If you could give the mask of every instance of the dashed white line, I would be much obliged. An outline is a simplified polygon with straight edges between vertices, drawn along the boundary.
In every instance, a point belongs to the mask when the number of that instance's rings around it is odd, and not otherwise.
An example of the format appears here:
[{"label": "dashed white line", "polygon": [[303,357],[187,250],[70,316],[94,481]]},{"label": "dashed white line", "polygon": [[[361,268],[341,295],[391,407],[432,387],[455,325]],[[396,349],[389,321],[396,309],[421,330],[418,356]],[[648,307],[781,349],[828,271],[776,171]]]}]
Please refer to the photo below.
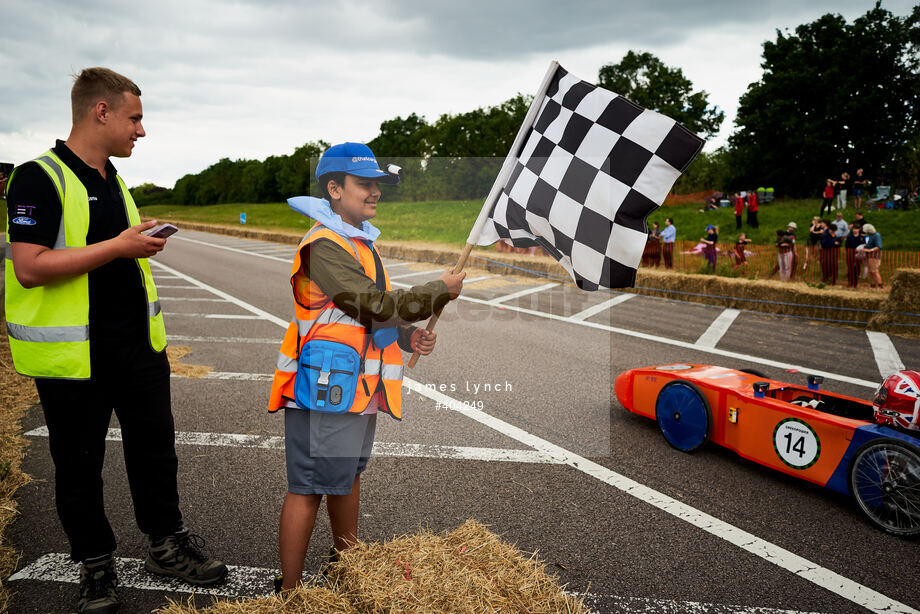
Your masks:
[{"label": "dashed white line", "polygon": [[[478,409],[464,408],[461,413],[482,424],[534,449],[549,455],[583,473],[610,485],[702,530],[812,583],[874,612],[890,614],[920,614],[917,610],[895,600],[730,524],[565,449]],[[460,401],[407,377],[402,381],[405,387],[447,407],[463,406]],[[239,299],[214,288],[215,293],[253,313],[262,314],[280,327],[287,328],[287,322]],[[518,311],[552,319],[572,322],[600,329],[621,330],[606,326],[522,308],[514,308]],[[202,288],[211,287],[164,265],[156,263],[165,270],[179,275]],[[659,341],[663,338],[626,331],[630,335]],[[693,344],[668,340],[672,344],[686,346],[692,349],[703,349]],[[748,360],[767,362],[753,357],[744,357]],[[471,299],[485,305],[491,302]],[[709,349],[712,353],[732,354]]]},{"label": "dashed white line", "polygon": [[159,295],[158,298],[162,301],[172,302],[177,301],[205,302],[227,302],[223,299],[219,298],[189,297],[179,297],[165,296]]},{"label": "dashed white line", "polygon": [[874,331],[866,331],[867,336],[881,377],[884,378],[892,374],[905,369],[905,366],[891,340],[887,334]]},{"label": "dashed white line", "polygon": [[598,314],[614,306],[622,303],[635,297],[635,294],[624,293],[593,306],[571,316],[569,317],[575,321],[581,321]]},{"label": "dashed white line", "polygon": [[203,241],[192,239],[187,237],[173,236],[173,240],[179,240],[187,242],[225,250],[237,253],[259,257],[289,264],[291,264],[291,258],[282,258],[265,254],[260,254],[255,252]]},{"label": "dashed white line", "polygon": [[442,273],[442,271],[437,269],[433,270],[429,270],[415,271],[394,276],[390,276],[390,280],[400,279],[405,278],[422,275],[438,273]]},{"label": "dashed white line", "polygon": [[553,282],[530,288],[506,295],[487,301],[488,304],[493,305],[498,305],[507,301],[539,292],[559,286],[559,283]]},{"label": "dashed white line", "polygon": [[[264,344],[269,344],[276,345],[280,347],[281,339],[263,338],[233,337],[216,337],[177,335],[167,334],[167,341],[186,342],[202,342],[225,343],[241,343]],[[220,301],[225,299],[216,299]]]},{"label": "dashed white line", "polygon": [[729,329],[732,324],[741,312],[737,309],[725,308],[716,318],[702,335],[696,340],[696,345],[704,347],[714,348]]},{"label": "dashed white line", "polygon": [[463,283],[467,285],[488,279],[492,279],[498,277],[498,275],[486,275],[469,279],[465,279]]},{"label": "dashed white line", "polygon": [[244,314],[215,314],[199,313],[177,312],[171,312],[163,311],[164,315],[171,316],[179,316],[212,319],[246,320],[257,320],[262,319],[260,316]]},{"label": "dashed white line", "polygon": [[[387,457],[405,457],[456,460],[470,460],[492,462],[508,462],[538,464],[561,464],[556,458],[534,449],[496,448],[374,441],[372,455]],[[240,448],[252,448],[278,450],[284,450],[284,436],[198,432],[176,432],[175,440],[178,445],[189,445]],[[109,441],[122,441],[122,431],[118,428],[109,428],[105,439]],[[42,426],[25,433],[27,437],[48,437],[48,430],[46,426]]]},{"label": "dashed white line", "polygon": [[191,290],[195,290],[199,289],[194,286],[174,285],[162,285],[156,284],[157,289],[176,289]]},{"label": "dashed white line", "polygon": [[[272,583],[278,572],[276,569],[228,565],[228,576],[225,582],[215,587],[194,587],[178,580],[159,577],[145,571],[142,559],[118,557],[114,560],[120,587],[167,592],[192,593],[222,597],[266,597],[272,594]],[[589,593],[584,595],[587,604],[603,600],[605,606],[611,603],[628,611],[650,614],[706,613],[711,614],[818,614],[768,608],[701,603],[659,599],[648,599]],[[34,580],[63,582],[75,584],[79,582],[79,566],[71,561],[69,555],[62,553],[51,553],[43,556],[11,576],[8,581]],[[581,594],[569,592],[577,597]]]}]

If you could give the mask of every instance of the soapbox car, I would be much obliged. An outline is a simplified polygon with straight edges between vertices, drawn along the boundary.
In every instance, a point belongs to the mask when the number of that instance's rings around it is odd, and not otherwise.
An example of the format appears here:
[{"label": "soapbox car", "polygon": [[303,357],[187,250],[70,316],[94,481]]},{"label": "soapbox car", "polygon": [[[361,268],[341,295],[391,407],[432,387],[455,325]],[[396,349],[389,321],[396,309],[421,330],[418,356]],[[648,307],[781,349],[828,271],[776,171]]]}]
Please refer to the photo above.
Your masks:
[{"label": "soapbox car", "polygon": [[656,420],[666,440],[677,449],[690,452],[709,441],[728,448],[747,459],[854,497],[867,518],[876,526],[897,536],[920,535],[920,431],[876,423],[872,401],[865,401],[820,389],[821,377],[809,376],[808,387],[771,380],[756,372],[695,364],[674,364],[633,369],[618,375],[615,384],[616,397],[627,410]]}]

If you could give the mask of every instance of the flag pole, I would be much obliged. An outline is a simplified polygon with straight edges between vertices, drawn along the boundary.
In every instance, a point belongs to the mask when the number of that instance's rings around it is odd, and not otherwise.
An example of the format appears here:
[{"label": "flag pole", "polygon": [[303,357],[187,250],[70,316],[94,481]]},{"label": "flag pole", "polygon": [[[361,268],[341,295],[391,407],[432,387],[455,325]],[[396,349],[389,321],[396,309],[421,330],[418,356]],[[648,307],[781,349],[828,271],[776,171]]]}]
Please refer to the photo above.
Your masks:
[{"label": "flag pole", "polygon": [[[513,169],[515,160],[531,127],[535,121],[551,82],[559,67],[559,63],[553,60],[549,67],[525,117],[499,173],[491,189],[475,222],[457,263],[452,270],[452,274],[459,274],[463,269],[474,245],[478,243],[483,228],[489,217],[491,210]],[[432,316],[425,327],[428,332],[432,331],[438,320],[442,310],[438,309]],[[414,368],[420,356],[419,352],[414,352],[408,363],[408,368]]]}]

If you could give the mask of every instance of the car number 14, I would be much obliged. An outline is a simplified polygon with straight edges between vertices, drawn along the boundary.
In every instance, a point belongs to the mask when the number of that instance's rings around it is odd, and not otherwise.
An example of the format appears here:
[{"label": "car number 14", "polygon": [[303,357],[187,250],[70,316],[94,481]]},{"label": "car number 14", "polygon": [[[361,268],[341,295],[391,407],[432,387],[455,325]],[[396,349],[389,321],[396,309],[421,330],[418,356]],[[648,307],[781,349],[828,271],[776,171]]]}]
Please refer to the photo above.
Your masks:
[{"label": "car number 14", "polygon": [[796,469],[806,469],[810,467],[818,460],[820,453],[820,441],[815,431],[805,422],[796,418],[786,418],[778,423],[773,434],[773,443],[774,449],[781,460],[787,465]]}]

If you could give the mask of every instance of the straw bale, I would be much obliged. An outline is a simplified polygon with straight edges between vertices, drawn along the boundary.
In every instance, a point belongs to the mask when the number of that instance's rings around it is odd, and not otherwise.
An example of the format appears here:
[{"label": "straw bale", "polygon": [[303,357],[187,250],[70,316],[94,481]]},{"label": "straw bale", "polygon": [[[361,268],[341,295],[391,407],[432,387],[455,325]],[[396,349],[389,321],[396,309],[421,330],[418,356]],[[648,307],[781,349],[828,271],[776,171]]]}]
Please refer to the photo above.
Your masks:
[{"label": "straw bale", "polygon": [[182,363],[180,359],[193,351],[188,346],[168,346],[166,349],[171,371],[172,373],[183,377],[196,379],[204,377],[214,369],[212,367],[200,365],[191,365]]},{"label": "straw bale", "polygon": [[880,310],[888,297],[877,293],[839,289],[818,289],[803,284],[769,280],[752,280],[705,275],[695,275],[675,272],[639,269],[635,292],[651,296],[657,296],[699,303],[720,305],[726,307],[810,318],[844,320],[863,326],[872,314],[862,310]]},{"label": "straw bale", "polygon": [[[869,323],[869,328],[875,330],[883,330],[909,336],[920,336],[920,317],[908,315],[920,313],[920,269],[899,269],[893,277],[888,298],[880,313],[875,315]],[[898,326],[906,324],[914,326]]]},{"label": "straw bale", "polygon": [[25,449],[29,443],[21,436],[21,419],[27,409],[38,401],[34,385],[30,379],[17,374],[14,369],[9,349],[5,318],[2,305],[0,305],[0,613],[7,610],[9,594],[3,582],[13,571],[17,565],[20,553],[7,542],[4,536],[7,528],[18,515],[18,507],[14,495],[18,488],[29,482],[31,478],[20,469]]},{"label": "straw bale", "polygon": [[[162,614],[224,614],[281,612],[379,614],[395,613],[426,614],[441,612],[456,614],[490,613],[567,614],[586,614],[587,610],[582,599],[565,593],[557,580],[534,555],[526,556],[491,532],[483,525],[471,519],[450,533],[437,534],[422,528],[416,534],[400,536],[382,544],[361,542],[340,554],[340,560],[328,566],[328,579],[323,587],[312,584],[298,588],[286,601],[278,597],[217,604],[206,610],[198,610],[190,603],[183,605],[173,603],[158,612]],[[315,605],[321,599],[326,600],[318,610]]]}]

